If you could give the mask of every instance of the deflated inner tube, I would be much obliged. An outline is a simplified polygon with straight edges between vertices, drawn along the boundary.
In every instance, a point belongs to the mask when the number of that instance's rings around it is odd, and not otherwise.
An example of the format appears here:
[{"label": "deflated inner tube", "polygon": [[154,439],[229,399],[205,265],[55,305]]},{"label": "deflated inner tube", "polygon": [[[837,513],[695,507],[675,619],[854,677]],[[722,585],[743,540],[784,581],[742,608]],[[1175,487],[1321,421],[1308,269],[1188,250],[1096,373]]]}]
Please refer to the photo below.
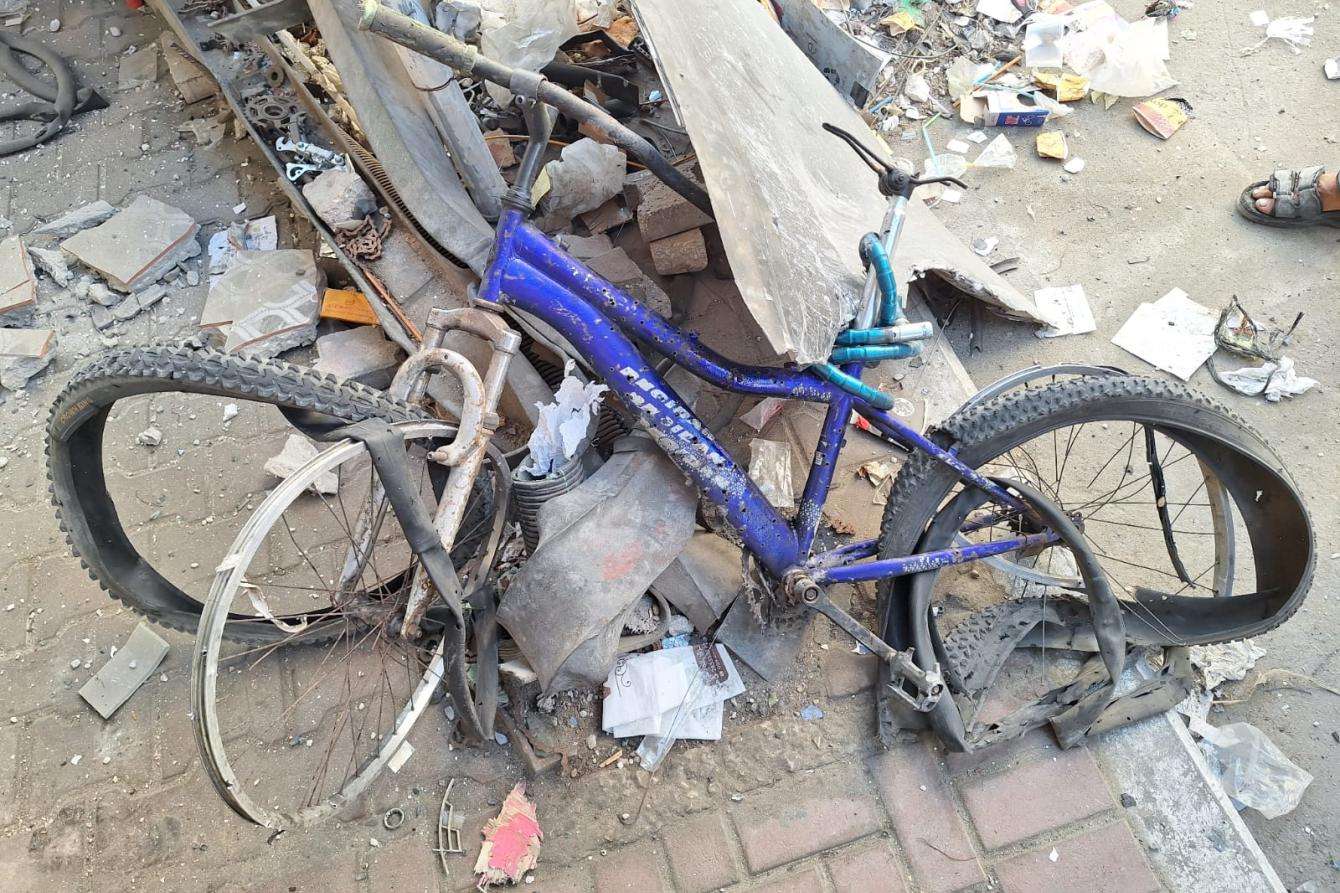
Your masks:
[{"label": "deflated inner tube", "polygon": [[[108,107],[106,100],[90,88],[78,89],[73,72],[64,58],[41,44],[0,31],[0,70],[19,87],[39,100],[10,106],[0,110],[0,122],[25,120],[43,123],[43,127],[35,134],[0,142],[0,157],[28,150],[58,135],[74,114]],[[55,81],[54,85],[47,83],[25,65],[21,57],[31,58],[50,71]]]},{"label": "deflated inner tube", "polygon": [[[1231,641],[1261,634],[1281,624],[1298,610],[1309,587],[1316,557],[1312,527],[1300,492],[1265,440],[1222,405],[1175,383],[1135,376],[1072,379],[1039,389],[1012,392],[955,414],[932,437],[971,467],[983,467],[1005,451],[1048,430],[1080,421],[1128,420],[1148,426],[1192,452],[1208,476],[1222,483],[1236,509],[1251,549],[1255,588],[1222,597],[1187,596],[1139,587],[1121,598],[1127,646],[1179,647]],[[958,482],[955,474],[922,453],[907,462],[889,495],[880,546],[881,558],[949,547],[967,511],[982,501],[979,494],[943,504]],[[883,639],[899,650],[914,646],[917,663],[927,670],[948,657],[939,639],[931,606],[935,572],[889,580],[880,589],[884,610]],[[897,729],[931,726],[951,749],[970,749],[954,699],[942,699],[930,715],[911,715],[896,697],[880,697],[881,735],[891,741]],[[1092,650],[1078,643],[1096,631],[1081,618],[1070,623],[1075,648]]]}]

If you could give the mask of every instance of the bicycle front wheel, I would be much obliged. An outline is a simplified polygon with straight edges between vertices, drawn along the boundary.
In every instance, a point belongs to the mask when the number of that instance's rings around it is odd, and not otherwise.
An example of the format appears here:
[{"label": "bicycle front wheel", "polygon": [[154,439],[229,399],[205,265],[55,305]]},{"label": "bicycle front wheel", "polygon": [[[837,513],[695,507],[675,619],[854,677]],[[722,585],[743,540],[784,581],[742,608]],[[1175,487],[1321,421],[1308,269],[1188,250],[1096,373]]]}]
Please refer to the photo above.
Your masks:
[{"label": "bicycle front wheel", "polygon": [[[1116,375],[1077,378],[1016,390],[954,415],[935,436],[965,463],[991,477],[1022,482],[1056,506],[1082,531],[1083,546],[1102,569],[1122,611],[1128,647],[1178,648],[1256,636],[1286,621],[1302,605],[1314,562],[1311,525],[1297,488],[1267,442],[1224,407],[1180,385],[1157,379]],[[999,740],[1051,719],[1048,710],[1065,708],[1056,695],[1078,678],[1097,650],[1086,590],[1078,572],[1084,558],[1062,542],[987,565],[961,565],[933,575],[884,581],[882,588],[885,639],[901,647],[914,646],[923,665],[941,664],[965,724],[968,743]],[[925,454],[911,457],[892,488],[883,522],[880,551],[882,558],[1013,537],[1032,530],[1029,520],[991,502],[987,494],[960,482],[954,472]]]}]

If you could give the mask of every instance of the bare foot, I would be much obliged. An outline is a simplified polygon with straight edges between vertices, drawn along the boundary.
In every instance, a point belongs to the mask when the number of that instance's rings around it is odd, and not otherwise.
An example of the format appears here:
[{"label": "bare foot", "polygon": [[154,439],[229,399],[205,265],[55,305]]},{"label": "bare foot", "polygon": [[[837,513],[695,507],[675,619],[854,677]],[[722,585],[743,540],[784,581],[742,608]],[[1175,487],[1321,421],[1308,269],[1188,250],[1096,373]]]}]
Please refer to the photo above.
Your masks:
[{"label": "bare foot", "polygon": [[[1323,211],[1340,211],[1340,174],[1333,172],[1322,172],[1317,181],[1316,190],[1321,201]],[[1268,186],[1260,186],[1251,193],[1256,209],[1262,213],[1269,215],[1273,213],[1275,203],[1274,194]]]}]

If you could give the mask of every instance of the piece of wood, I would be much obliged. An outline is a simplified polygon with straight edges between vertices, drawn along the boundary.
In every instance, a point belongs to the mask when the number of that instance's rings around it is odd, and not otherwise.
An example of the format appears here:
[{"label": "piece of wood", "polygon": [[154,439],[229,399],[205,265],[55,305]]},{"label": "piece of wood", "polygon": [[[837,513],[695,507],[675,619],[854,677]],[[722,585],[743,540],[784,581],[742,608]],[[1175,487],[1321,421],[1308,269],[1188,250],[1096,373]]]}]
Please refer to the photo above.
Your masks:
[{"label": "piece of wood", "polygon": [[258,37],[265,36],[308,22],[311,18],[307,0],[274,0],[270,2],[219,19],[208,24],[210,30],[236,43],[246,43]]},{"label": "piece of wood", "polygon": [[325,292],[320,311],[321,317],[362,325],[379,325],[379,318],[366,298],[361,292],[350,290],[328,288]]},{"label": "piece of wood", "polygon": [[493,231],[475,206],[456,171],[430,115],[416,96],[417,92],[397,54],[393,44],[370,33],[357,30],[358,7],[334,0],[310,0],[310,7],[332,60],[340,74],[345,92],[379,161],[415,219],[441,246],[479,275],[484,270],[493,242]]},{"label": "piece of wood", "polygon": [[[452,69],[433,59],[418,54],[400,45],[393,46],[449,150],[458,172],[481,214],[488,219],[496,219],[501,213],[501,199],[507,187],[475,117]],[[391,6],[425,25],[430,24],[418,0],[393,0]]]},{"label": "piece of wood", "polygon": [[[888,203],[878,192],[875,174],[841,141],[821,128],[826,121],[842,127],[873,147],[881,145],[862,117],[758,4],[744,0],[635,0],[634,10],[673,105],[690,136],[714,204],[719,232],[746,309],[770,350],[779,358],[807,365],[827,359],[836,335],[855,316],[865,279],[857,248],[862,235],[880,228]],[[971,263],[954,255],[950,281],[977,283],[974,293],[1023,318],[1037,317],[1032,303],[975,257]],[[937,239],[964,247],[918,202],[913,202],[895,264],[905,271],[921,266],[940,272],[939,266],[922,264],[915,249]],[[906,289],[906,272],[898,284]]]}]

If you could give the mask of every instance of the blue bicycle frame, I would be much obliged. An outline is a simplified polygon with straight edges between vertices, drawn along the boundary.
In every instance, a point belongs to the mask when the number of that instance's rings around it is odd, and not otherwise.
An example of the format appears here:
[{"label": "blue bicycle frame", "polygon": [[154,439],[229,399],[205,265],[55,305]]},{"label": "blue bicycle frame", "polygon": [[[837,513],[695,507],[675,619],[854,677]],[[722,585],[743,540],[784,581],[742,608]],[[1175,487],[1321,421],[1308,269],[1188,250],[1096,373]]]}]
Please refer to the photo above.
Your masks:
[{"label": "blue bicycle frame", "polygon": [[[638,412],[660,447],[724,514],[758,562],[778,580],[790,570],[801,568],[817,583],[871,580],[923,572],[1051,542],[1055,535],[1042,533],[901,557],[876,559],[876,540],[861,541],[811,556],[810,552],[853,409],[885,435],[909,449],[923,451],[953,469],[964,482],[988,492],[998,504],[1022,511],[1020,500],[896,418],[810,371],[747,366],[725,359],[586,268],[525,221],[520,211],[506,210],[499,221],[493,257],[479,287],[479,301],[515,307],[546,322],[562,335],[630,410]],[[789,522],[770,504],[744,470],[720,446],[689,407],[642,356],[633,339],[647,341],[694,375],[726,391],[828,404],[828,408],[795,519]],[[843,364],[842,371],[860,380],[862,363]]]}]

